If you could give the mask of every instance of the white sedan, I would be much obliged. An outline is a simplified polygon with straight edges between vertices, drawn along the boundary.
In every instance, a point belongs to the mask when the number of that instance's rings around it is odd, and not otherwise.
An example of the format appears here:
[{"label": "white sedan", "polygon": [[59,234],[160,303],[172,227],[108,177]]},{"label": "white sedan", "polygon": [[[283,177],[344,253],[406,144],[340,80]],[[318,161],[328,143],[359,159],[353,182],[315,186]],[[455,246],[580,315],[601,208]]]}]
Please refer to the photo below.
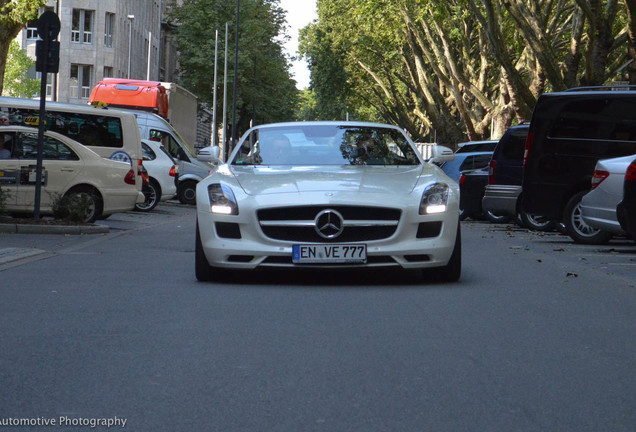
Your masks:
[{"label": "white sedan", "polygon": [[[41,214],[51,214],[58,199],[65,197],[78,196],[86,203],[86,214],[83,222],[92,222],[99,218],[113,213],[133,210],[137,201],[142,202],[144,198],[142,193],[137,190],[136,181],[137,171],[128,163],[103,158],[82,144],[58,133],[46,131],[43,138],[43,162],[40,207]],[[0,139],[4,139],[4,147],[9,150],[8,158],[0,158],[0,186],[7,194],[6,209],[13,213],[33,213],[35,200],[38,129],[17,126],[0,127]]]},{"label": "white sedan", "polygon": [[[297,122],[257,126],[246,132],[226,162],[197,185],[197,214],[195,267],[197,280],[214,280],[228,269],[287,268],[377,268],[430,269],[437,280],[457,281],[461,273],[461,244],[459,224],[459,186],[436,166],[423,160],[410,138],[398,127],[375,123],[341,122]],[[438,160],[452,160],[452,152],[443,147],[436,147],[432,155]]]},{"label": "white sedan", "polygon": [[146,198],[144,202],[136,205],[135,208],[138,211],[148,212],[155,208],[160,201],[165,201],[174,198],[177,193],[177,189],[178,169],[175,161],[165,149],[160,142],[148,140],[142,140],[143,164],[148,174],[147,184],[144,187],[144,194]]}]

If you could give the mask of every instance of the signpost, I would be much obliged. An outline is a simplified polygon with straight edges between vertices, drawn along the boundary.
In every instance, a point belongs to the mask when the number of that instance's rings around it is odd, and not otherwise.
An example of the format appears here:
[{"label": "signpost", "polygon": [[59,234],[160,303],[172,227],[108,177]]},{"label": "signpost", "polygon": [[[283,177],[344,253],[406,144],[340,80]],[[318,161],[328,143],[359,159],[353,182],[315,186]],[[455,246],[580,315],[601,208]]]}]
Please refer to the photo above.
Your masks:
[{"label": "signpost", "polygon": [[39,17],[37,26],[38,34],[41,39],[36,42],[36,71],[41,72],[40,110],[39,115],[38,148],[37,155],[34,218],[40,218],[41,187],[42,177],[43,142],[45,123],[45,110],[47,75],[49,73],[57,73],[59,70],[59,59],[60,43],[56,40],[61,27],[60,21],[57,15],[51,11],[46,11]]}]

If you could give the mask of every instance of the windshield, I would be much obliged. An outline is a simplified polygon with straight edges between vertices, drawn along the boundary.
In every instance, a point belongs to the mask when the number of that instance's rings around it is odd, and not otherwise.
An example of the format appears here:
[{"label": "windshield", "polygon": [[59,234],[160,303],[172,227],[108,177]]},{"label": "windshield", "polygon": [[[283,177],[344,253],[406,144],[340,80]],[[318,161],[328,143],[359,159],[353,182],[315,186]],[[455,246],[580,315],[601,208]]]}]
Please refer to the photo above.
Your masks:
[{"label": "windshield", "polygon": [[420,161],[415,151],[401,131],[390,128],[367,126],[319,125],[300,125],[256,129],[247,136],[232,161],[232,165],[292,165],[296,166],[309,165],[418,165]]}]

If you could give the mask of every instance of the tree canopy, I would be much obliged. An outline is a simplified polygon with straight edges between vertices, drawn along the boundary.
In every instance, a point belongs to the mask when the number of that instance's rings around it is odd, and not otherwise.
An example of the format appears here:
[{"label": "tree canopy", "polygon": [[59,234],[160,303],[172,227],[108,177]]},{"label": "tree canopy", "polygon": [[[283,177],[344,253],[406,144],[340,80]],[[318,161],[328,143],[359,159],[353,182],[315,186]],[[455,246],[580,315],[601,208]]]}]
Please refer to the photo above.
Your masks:
[{"label": "tree canopy", "polygon": [[15,39],[19,32],[28,21],[37,18],[40,7],[45,6],[46,0],[0,0],[0,96],[3,92],[3,86],[6,63],[11,42]]},{"label": "tree canopy", "polygon": [[636,61],[628,65],[628,60],[636,58],[636,28],[631,17],[636,11],[634,0],[318,0],[318,20],[301,31],[301,53],[308,59],[316,112],[329,117],[339,113],[345,105],[346,111],[357,118],[394,123],[406,128],[418,139],[436,136],[439,142],[450,145],[465,139],[477,139],[500,136],[510,124],[530,118],[538,96],[545,91],[557,91],[584,85],[602,85],[625,79],[636,83]]},{"label": "tree canopy", "polygon": [[[250,123],[256,124],[294,120],[298,101],[298,92],[290,73],[290,60],[283,52],[284,33],[286,28],[285,13],[279,6],[279,0],[242,0],[240,4],[237,109],[237,131],[239,135],[249,127]],[[234,49],[236,18],[236,3],[225,0],[186,0],[179,6],[174,8],[170,15],[177,25],[177,45],[180,55],[179,59],[181,83],[196,94],[203,101],[212,105],[214,77],[215,32],[219,30],[217,95],[222,95],[223,87],[225,24],[229,22],[228,52],[228,103],[231,107],[234,72]]]}]

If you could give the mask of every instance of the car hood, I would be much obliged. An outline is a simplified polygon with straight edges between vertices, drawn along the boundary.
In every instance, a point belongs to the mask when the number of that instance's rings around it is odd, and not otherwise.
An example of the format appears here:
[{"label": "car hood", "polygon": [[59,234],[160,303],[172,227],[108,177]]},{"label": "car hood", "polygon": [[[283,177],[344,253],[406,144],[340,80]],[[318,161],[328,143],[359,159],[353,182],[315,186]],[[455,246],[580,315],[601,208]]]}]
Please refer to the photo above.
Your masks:
[{"label": "car hood", "polygon": [[426,165],[416,166],[350,166],[328,167],[261,167],[257,166],[243,167],[232,166],[232,173],[245,192],[250,195],[331,191],[370,193],[384,193],[391,194],[402,193],[407,194],[411,192],[422,176],[436,176],[439,172],[435,167]]}]

